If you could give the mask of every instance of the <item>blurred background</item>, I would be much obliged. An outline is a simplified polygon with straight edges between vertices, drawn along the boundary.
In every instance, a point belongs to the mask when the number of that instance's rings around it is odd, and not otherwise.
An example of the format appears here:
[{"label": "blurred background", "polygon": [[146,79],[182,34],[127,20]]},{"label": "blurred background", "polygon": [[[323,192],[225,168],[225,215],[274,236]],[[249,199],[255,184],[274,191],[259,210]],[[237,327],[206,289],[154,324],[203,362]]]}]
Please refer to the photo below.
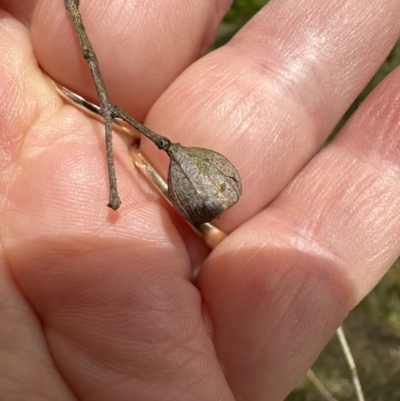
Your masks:
[{"label": "blurred background", "polygon": [[[343,324],[343,328],[355,360],[366,400],[383,401],[391,401],[400,400],[400,258],[376,287],[349,315]],[[349,368],[346,363],[338,341],[335,335],[329,343],[312,368],[314,372],[334,398],[340,401],[356,400],[355,392],[353,387]],[[252,16],[266,4],[269,0],[234,0],[233,4],[220,26],[214,48],[216,48],[227,42]],[[328,141],[332,139],[371,90],[396,67],[400,65],[400,43],[399,41],[382,66],[351,106],[330,136]],[[304,378],[297,388],[287,397],[287,401],[320,401],[326,399],[317,390],[308,378]]]}]

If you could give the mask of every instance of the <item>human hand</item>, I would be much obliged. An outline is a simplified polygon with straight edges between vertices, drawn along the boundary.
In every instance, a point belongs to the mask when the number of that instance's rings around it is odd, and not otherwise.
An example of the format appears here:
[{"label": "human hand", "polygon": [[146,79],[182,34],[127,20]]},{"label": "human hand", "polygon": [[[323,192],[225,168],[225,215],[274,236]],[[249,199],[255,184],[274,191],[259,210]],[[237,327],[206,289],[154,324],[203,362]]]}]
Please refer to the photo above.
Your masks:
[{"label": "human hand", "polygon": [[[211,44],[218,24],[229,6],[228,1],[106,2],[82,0],[81,9],[113,102],[157,132],[188,146],[203,146],[220,152],[235,164],[243,180],[243,196],[237,205],[222,215],[215,225],[232,233],[209,255],[204,244],[150,187],[133,166],[128,153],[127,139],[116,135],[114,143],[121,208],[117,213],[108,209],[107,172],[104,151],[104,126],[61,100],[36,64],[35,55],[46,74],[94,102],[95,91],[62,1],[2,1],[0,32],[3,60],[0,67],[1,158],[1,252],[0,395],[6,399],[75,400],[282,400],[303,376],[350,309],[371,290],[399,254],[400,210],[399,140],[400,136],[400,69],[395,70],[366,100],[335,140],[321,152],[316,154],[337,122],[385,58],[399,36],[400,3],[396,1],[272,1],[228,45],[194,62]],[[142,140],[143,151],[158,168],[165,169],[167,160],[150,142]],[[193,269],[203,265],[196,284],[190,282]],[[27,25],[35,8],[30,37]]]}]

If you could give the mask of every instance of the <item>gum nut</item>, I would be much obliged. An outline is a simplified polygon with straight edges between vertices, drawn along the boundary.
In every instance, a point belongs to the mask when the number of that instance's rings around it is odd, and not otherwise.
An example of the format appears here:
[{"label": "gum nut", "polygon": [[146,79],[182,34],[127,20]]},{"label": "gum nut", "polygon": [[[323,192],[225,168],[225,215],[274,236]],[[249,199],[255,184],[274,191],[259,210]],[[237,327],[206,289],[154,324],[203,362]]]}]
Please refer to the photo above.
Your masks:
[{"label": "gum nut", "polygon": [[171,145],[167,152],[170,157],[170,162],[168,176],[168,193],[171,203],[183,218],[195,225],[199,225],[210,221],[219,216],[238,201],[242,193],[242,184],[238,173],[234,166],[221,154],[207,149],[192,147],[183,147],[178,143]]}]

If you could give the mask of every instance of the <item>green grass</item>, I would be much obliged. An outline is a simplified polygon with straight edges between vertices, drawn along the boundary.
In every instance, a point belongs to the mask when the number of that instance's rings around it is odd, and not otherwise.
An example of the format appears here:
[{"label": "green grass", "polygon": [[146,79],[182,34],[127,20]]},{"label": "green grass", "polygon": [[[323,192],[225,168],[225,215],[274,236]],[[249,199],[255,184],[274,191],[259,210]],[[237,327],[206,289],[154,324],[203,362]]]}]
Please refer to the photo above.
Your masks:
[{"label": "green grass", "polygon": [[[355,359],[361,382],[366,399],[375,401],[400,400],[400,258],[376,287],[350,314],[343,324],[346,336]],[[356,400],[351,380],[349,369],[346,364],[336,336],[329,343],[314,365],[313,370],[333,396],[342,401]],[[235,0],[230,10],[221,25],[215,47],[221,46],[228,41],[268,0]],[[400,41],[387,58],[385,62],[353,103],[327,141],[332,139],[345,123],[349,117],[374,88],[381,81],[396,67],[400,64]],[[305,378],[301,384],[290,394],[286,401],[319,401],[323,399],[309,380]]]}]

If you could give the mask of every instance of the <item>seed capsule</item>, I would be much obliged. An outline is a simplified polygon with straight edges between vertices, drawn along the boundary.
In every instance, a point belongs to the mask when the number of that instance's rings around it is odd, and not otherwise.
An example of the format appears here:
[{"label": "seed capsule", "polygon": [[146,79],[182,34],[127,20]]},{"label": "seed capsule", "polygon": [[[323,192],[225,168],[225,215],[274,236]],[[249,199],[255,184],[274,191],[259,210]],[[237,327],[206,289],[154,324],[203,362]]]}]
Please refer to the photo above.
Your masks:
[{"label": "seed capsule", "polygon": [[219,216],[238,201],[242,193],[242,186],[238,172],[230,162],[219,153],[206,149],[194,147],[185,147],[177,143],[171,143],[166,150],[170,158],[168,177],[168,195],[171,202],[180,215],[192,224],[197,225],[208,222]]}]

